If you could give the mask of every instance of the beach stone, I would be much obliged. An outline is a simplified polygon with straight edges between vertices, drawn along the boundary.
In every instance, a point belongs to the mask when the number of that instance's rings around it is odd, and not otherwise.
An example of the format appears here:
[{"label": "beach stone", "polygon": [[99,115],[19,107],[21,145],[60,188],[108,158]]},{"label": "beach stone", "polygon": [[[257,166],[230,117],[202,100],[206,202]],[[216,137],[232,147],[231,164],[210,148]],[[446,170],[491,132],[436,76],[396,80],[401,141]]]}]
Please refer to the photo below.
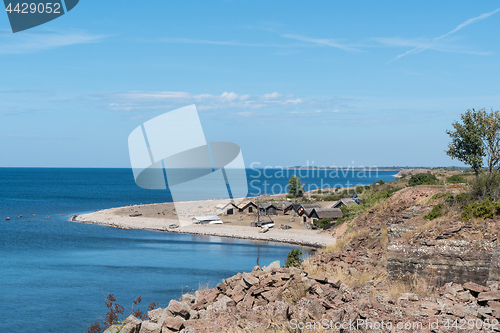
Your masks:
[{"label": "beach stone", "polygon": [[185,302],[189,304],[194,304],[196,300],[196,297],[192,294],[185,294],[181,296],[181,302]]},{"label": "beach stone", "polygon": [[113,325],[109,327],[102,333],[120,333],[120,327],[117,325]]},{"label": "beach stone", "polygon": [[399,298],[399,300],[410,301],[418,301],[418,296],[416,294],[412,293],[403,293]]},{"label": "beach stone", "polygon": [[339,289],[342,282],[339,279],[332,276],[328,276],[326,279],[327,283],[338,289],[338,287]]},{"label": "beach stone", "polygon": [[164,309],[160,308],[159,308],[149,311],[148,312],[148,317],[151,322],[157,323],[161,326],[163,323],[166,317],[171,317],[174,315],[166,308]]},{"label": "beach stone", "polygon": [[235,301],[234,302],[238,303],[242,300],[243,300],[246,294],[245,295],[244,289],[243,287],[237,286],[233,291],[231,294],[231,298]]},{"label": "beach stone", "polygon": [[142,322],[140,331],[138,332],[141,333],[161,333],[161,327],[159,324],[151,322],[147,320],[143,322]]},{"label": "beach stone", "polygon": [[252,272],[261,271],[263,270],[257,265],[253,268]]},{"label": "beach stone", "polygon": [[219,291],[217,290],[213,290],[213,291],[209,293],[209,294],[205,296],[205,299],[207,303],[211,303],[215,301],[215,300],[218,296],[219,295]]},{"label": "beach stone", "polygon": [[463,285],[463,287],[464,289],[469,290],[476,293],[487,292],[489,291],[489,288],[479,285],[473,282],[468,282]]},{"label": "beach stone", "polygon": [[176,332],[181,330],[180,329],[183,327],[183,322],[180,318],[172,317],[167,317],[163,325],[165,327]]},{"label": "beach stone", "polygon": [[492,308],[494,310],[499,310],[500,312],[500,302],[496,301],[488,301],[487,303],[488,307]]},{"label": "beach stone", "polygon": [[[131,332],[139,332],[142,321],[134,316],[133,315],[129,315],[123,322],[123,323],[126,327],[128,325],[133,326],[137,329],[136,330]],[[124,333],[122,332],[120,331],[120,333]],[[123,328],[122,329],[123,331]]]},{"label": "beach stone", "polygon": [[500,300],[500,291],[490,291],[488,292],[483,292],[479,293],[478,298],[478,302],[489,301],[496,301]]},{"label": "beach stone", "polygon": [[244,308],[248,309],[252,309],[255,299],[254,297],[249,294],[247,294],[241,303]]},{"label": "beach stone", "polygon": [[248,287],[252,287],[250,286],[256,285],[258,284],[260,280],[256,277],[249,273],[243,273],[243,281],[246,285]]},{"label": "beach stone", "polygon": [[129,324],[125,324],[120,330],[119,333],[138,333],[140,329],[140,324],[137,326],[131,323],[127,323]]},{"label": "beach stone", "polygon": [[171,300],[167,308],[174,316],[180,316],[184,318],[185,319],[189,319],[189,311],[190,309],[185,306],[181,303],[175,300]]},{"label": "beach stone", "polygon": [[274,269],[278,269],[282,266],[280,266],[280,261],[275,261],[273,262],[267,266],[265,266],[261,269],[264,271],[272,271]]},{"label": "beach stone", "polygon": [[188,327],[192,327],[198,331],[199,332],[208,332],[208,327],[210,324],[210,322],[209,321],[200,319],[201,320],[191,320],[191,319],[184,322],[183,321],[183,325],[187,328]]},{"label": "beach stone", "polygon": [[183,333],[198,333],[198,332],[193,326],[189,326],[185,328],[180,332]]},{"label": "beach stone", "polygon": [[222,295],[222,297],[214,303],[208,307],[207,306],[207,310],[215,312],[215,313],[224,312],[228,307],[237,305],[236,304],[236,302],[232,299],[225,295]]}]

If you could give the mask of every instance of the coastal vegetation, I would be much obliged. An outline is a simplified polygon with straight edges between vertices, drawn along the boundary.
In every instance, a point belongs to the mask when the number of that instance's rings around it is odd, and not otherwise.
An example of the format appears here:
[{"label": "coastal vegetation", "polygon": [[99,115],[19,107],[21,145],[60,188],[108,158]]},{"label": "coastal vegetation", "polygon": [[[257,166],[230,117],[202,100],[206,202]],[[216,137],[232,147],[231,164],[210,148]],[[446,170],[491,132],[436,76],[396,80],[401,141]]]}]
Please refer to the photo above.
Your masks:
[{"label": "coastal vegetation", "polygon": [[298,177],[294,174],[292,174],[289,180],[288,184],[288,188],[289,194],[288,196],[292,198],[303,197],[305,191],[302,183],[301,182],[299,177]]},{"label": "coastal vegetation", "polygon": [[301,250],[297,248],[298,249],[293,249],[288,253],[286,261],[284,267],[300,267],[303,261],[303,259],[299,257],[303,254]]},{"label": "coastal vegetation", "polygon": [[[108,294],[105,300],[105,304],[108,310],[105,317],[103,321],[103,328],[99,322],[100,321],[96,321],[89,327],[85,333],[100,333],[104,332],[105,328],[111,327],[114,325],[121,325],[123,321],[122,315],[124,314],[125,308],[116,301],[116,297],[112,294]],[[140,296],[134,299],[130,314],[136,318],[147,321],[148,317],[147,313],[152,310],[158,307],[157,303],[153,302],[148,306],[146,314],[139,309],[134,309],[134,305],[138,305],[142,302],[142,297]]]},{"label": "coastal vegetation", "polygon": [[438,180],[434,174],[430,173],[419,173],[411,176],[408,182],[409,187],[410,186],[424,185],[436,185],[438,182]]},{"label": "coastal vegetation", "polygon": [[462,122],[454,122],[452,125],[454,130],[445,131],[452,139],[446,152],[450,157],[455,158],[470,166],[474,171],[477,178],[485,162],[490,175],[494,170],[498,170],[500,162],[500,111],[495,111],[487,112],[484,108],[479,110],[471,109],[461,115]]}]

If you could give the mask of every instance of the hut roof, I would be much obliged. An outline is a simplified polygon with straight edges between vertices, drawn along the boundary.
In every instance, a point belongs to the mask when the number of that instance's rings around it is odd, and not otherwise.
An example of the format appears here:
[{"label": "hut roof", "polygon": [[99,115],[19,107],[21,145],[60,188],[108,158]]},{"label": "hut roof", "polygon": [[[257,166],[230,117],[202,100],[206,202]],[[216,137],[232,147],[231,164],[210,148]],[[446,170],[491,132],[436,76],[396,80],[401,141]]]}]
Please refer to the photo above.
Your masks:
[{"label": "hut roof", "polygon": [[344,216],[343,215],[342,211],[338,208],[321,208],[317,209],[313,209],[316,214],[317,218],[321,219],[324,218],[341,218]]},{"label": "hut roof", "polygon": [[338,208],[342,206],[349,206],[355,204],[356,204],[355,200],[351,198],[342,198],[333,205],[332,208]]}]

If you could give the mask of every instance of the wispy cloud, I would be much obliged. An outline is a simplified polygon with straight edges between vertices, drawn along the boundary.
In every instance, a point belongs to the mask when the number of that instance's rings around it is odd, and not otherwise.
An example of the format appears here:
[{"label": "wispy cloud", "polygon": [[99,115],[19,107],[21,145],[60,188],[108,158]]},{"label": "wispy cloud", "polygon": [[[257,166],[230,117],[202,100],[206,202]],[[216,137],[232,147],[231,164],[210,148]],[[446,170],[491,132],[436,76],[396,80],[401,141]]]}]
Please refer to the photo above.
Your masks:
[{"label": "wispy cloud", "polygon": [[32,33],[6,34],[0,34],[0,54],[17,54],[37,52],[60,47],[78,44],[95,43],[109,36],[103,35],[95,35],[80,31],[70,31],[72,32],[58,33],[57,32],[40,34]]},{"label": "wispy cloud", "polygon": [[87,96],[80,98],[78,102],[98,108],[122,113],[128,117],[151,117],[158,113],[175,109],[186,105],[195,104],[200,112],[201,116],[207,118],[242,118],[256,115],[273,117],[273,119],[281,119],[288,114],[293,117],[322,114],[317,110],[322,109],[323,114],[334,114],[333,110],[344,109],[348,99],[344,99],[332,97],[322,97],[300,96],[275,92],[258,95],[244,94],[227,91],[220,94],[196,94],[179,91],[132,91],[128,92]]},{"label": "wispy cloud", "polygon": [[[438,50],[444,48],[440,45],[440,41],[449,36],[457,32],[467,26],[473,23],[487,18],[495,14],[500,11],[500,7],[492,12],[484,13],[476,17],[469,19],[462,23],[452,30],[440,36],[418,44],[414,46],[414,48],[409,50],[404,53],[397,56],[394,60],[396,60],[408,55],[412,54],[416,54],[424,51],[429,49],[433,49]],[[485,54],[478,52],[470,52],[470,51],[466,53]],[[464,52],[462,51],[456,51],[459,52]]]},{"label": "wispy cloud", "polygon": [[215,40],[196,39],[188,38],[161,38],[160,42],[168,43],[187,44],[212,45],[225,46],[253,47],[270,47],[274,48],[297,47],[304,47],[308,45],[302,44],[299,45],[295,44],[291,44],[269,43],[255,43],[243,42],[236,40],[219,41]]},{"label": "wispy cloud", "polygon": [[313,44],[320,46],[327,46],[337,48],[346,51],[362,51],[358,48],[353,45],[343,44],[338,41],[334,39],[318,38],[312,38],[294,34],[283,34],[282,37],[296,40]]},{"label": "wispy cloud", "polygon": [[[376,42],[385,46],[400,47],[412,47],[412,50],[418,50],[412,53],[417,53],[421,52],[425,50],[433,50],[443,52],[448,52],[469,54],[480,55],[488,55],[492,52],[486,52],[474,50],[470,50],[469,48],[462,46],[456,45],[455,40],[451,40],[436,42],[431,39],[419,38],[410,39],[406,38],[394,37],[381,37],[379,38],[372,38],[372,40]],[[392,60],[398,59],[404,56],[404,55],[401,55]],[[408,55],[411,50],[407,52],[404,54]]]},{"label": "wispy cloud", "polygon": [[206,94],[193,94],[188,92],[168,91],[153,92],[131,91],[132,92],[118,93],[110,95],[102,96],[103,100],[111,101],[106,105],[108,109],[118,111],[129,111],[149,109],[159,109],[176,107],[180,105],[196,104],[200,111],[214,110],[218,111],[228,109],[251,109],[255,110],[272,107],[287,108],[292,108],[310,103],[291,94],[280,94],[277,92],[255,96],[248,94],[238,94],[234,92],[224,92],[220,95]]}]

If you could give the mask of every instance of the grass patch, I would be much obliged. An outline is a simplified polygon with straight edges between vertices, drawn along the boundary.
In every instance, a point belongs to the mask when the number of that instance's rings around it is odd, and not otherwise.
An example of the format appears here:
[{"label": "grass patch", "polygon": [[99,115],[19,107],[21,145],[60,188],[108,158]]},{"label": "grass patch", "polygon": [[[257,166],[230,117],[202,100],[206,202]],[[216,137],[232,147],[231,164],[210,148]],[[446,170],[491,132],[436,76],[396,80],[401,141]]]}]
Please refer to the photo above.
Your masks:
[{"label": "grass patch", "polygon": [[452,176],[447,178],[446,181],[448,183],[458,184],[461,183],[467,183],[467,180],[463,177],[459,175],[454,175]]}]

